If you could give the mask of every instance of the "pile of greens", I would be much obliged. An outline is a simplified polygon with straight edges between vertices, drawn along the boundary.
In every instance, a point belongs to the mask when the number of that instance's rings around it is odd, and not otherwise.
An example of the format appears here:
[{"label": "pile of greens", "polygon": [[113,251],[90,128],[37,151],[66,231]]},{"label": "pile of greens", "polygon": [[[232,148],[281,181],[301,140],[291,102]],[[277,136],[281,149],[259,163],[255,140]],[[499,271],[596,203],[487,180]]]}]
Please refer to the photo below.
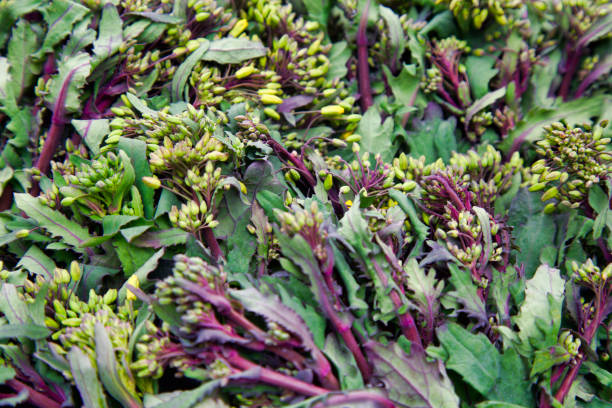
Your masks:
[{"label": "pile of greens", "polygon": [[0,13],[0,405],[46,407],[431,407],[526,408],[612,407],[612,154],[609,121],[612,115],[612,6],[607,0],[174,0],[1,0]]}]

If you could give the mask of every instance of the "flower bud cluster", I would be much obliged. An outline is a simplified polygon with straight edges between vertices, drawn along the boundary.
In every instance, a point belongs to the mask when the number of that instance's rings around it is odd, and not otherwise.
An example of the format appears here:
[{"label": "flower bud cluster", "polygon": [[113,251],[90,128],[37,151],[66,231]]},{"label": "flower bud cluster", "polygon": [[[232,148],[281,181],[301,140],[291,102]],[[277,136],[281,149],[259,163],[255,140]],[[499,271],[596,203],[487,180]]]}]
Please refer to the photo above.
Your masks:
[{"label": "flower bud cluster", "polygon": [[579,265],[576,261],[573,261],[571,265],[571,269],[574,275],[574,280],[575,282],[591,288],[595,290],[597,288],[602,288],[608,285],[612,285],[612,263],[607,265],[603,270],[596,266],[590,258],[587,261]]},{"label": "flower bud cluster", "polygon": [[[62,197],[61,205],[65,207],[71,206],[75,210],[94,219],[103,217],[108,214],[129,214],[142,215],[140,196],[136,188],[132,186],[134,179],[133,169],[125,167],[131,165],[125,152],[120,150],[119,154],[108,152],[89,162],[84,161],[71,173],[63,173],[64,178],[69,184],[59,189]],[[51,203],[50,197],[42,197],[45,203]],[[131,195],[133,200],[129,203],[125,199]]]},{"label": "flower bud cluster", "polygon": [[458,20],[469,22],[470,20],[477,29],[481,28],[488,17],[493,17],[498,24],[506,26],[511,18],[509,12],[522,6],[522,2],[518,0],[437,0],[436,4],[442,3],[448,6]]},{"label": "flower bud cluster", "polygon": [[533,163],[531,170],[530,191],[543,191],[542,201],[556,200],[547,205],[545,211],[551,212],[559,205],[576,209],[587,196],[588,190],[593,184],[597,184],[609,178],[612,171],[612,155],[607,149],[611,139],[602,137],[603,127],[597,127],[593,130],[587,128],[569,128],[564,123],[556,122],[544,128],[545,133],[543,138],[537,142],[536,153],[543,158]]},{"label": "flower bud cluster", "polygon": [[302,208],[295,203],[291,205],[290,211],[285,211],[275,210],[276,217],[281,221],[281,231],[291,236],[298,235],[302,236],[311,247],[316,257],[323,263],[327,258],[326,244],[327,236],[327,232],[323,227],[324,215],[319,209],[316,201],[312,201],[308,209]]},{"label": "flower bud cluster", "polygon": [[180,210],[179,210],[177,206],[172,206],[171,210],[169,214],[169,218],[173,226],[189,232],[194,233],[203,228],[213,228],[218,225],[218,221],[214,220],[214,215],[208,212],[208,208],[205,201],[203,200],[198,204],[196,201],[192,200],[186,204],[182,204]]}]

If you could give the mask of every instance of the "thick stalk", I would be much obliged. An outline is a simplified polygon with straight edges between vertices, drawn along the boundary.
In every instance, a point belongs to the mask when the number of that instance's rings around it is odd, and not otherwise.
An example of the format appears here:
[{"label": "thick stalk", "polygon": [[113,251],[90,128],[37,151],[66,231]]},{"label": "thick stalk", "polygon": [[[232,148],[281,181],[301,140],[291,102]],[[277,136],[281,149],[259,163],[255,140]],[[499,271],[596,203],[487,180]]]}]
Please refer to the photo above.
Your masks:
[{"label": "thick stalk", "polygon": [[14,390],[20,392],[23,390],[27,390],[28,394],[28,399],[26,400],[35,406],[42,408],[60,408],[61,404],[49,398],[44,394],[39,392],[17,380],[13,379],[7,381],[6,384]]},{"label": "thick stalk", "polygon": [[293,391],[304,395],[313,396],[324,394],[330,392],[327,389],[314,385],[260,366],[246,359],[236,353],[226,357],[232,366],[244,371],[255,368],[258,372],[258,380],[265,383],[285,389]]},{"label": "thick stalk", "polygon": [[217,240],[212,229],[208,227],[203,229],[203,233],[205,241],[215,261],[217,261],[223,257],[223,252],[222,252]]},{"label": "thick stalk", "polygon": [[349,392],[345,394],[333,395],[325,399],[325,402],[314,405],[314,408],[322,408],[328,406],[343,406],[347,403],[347,406],[360,406],[369,402],[374,402],[377,406],[385,408],[395,408],[396,406],[392,401],[378,394],[367,391],[355,391],[353,392]]},{"label": "thick stalk", "polygon": [[565,71],[559,92],[559,97],[560,95],[565,102],[569,99],[569,94],[571,82],[575,75],[577,70],[581,54],[581,50],[575,47],[574,44],[568,44],[566,47],[567,55],[567,59],[565,65]]},{"label": "thick stalk", "polygon": [[370,0],[368,0],[361,16],[357,34],[358,60],[358,81],[362,111],[365,113],[373,103],[372,93],[370,84],[368,58],[368,48],[366,32]]},{"label": "thick stalk", "polygon": [[[398,317],[403,334],[407,339],[423,348],[422,342],[412,315],[407,311],[403,313],[398,313]],[[374,268],[382,284],[386,287],[388,286],[388,280],[386,275],[375,259],[371,259]],[[389,295],[397,311],[404,305],[396,289],[392,289]]]}]

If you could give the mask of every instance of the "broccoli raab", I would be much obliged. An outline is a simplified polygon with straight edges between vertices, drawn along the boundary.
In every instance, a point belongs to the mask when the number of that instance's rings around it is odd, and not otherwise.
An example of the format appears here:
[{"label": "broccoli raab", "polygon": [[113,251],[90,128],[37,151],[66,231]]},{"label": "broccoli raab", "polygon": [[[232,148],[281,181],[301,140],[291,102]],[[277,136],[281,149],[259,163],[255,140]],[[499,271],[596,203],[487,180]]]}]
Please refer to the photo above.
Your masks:
[{"label": "broccoli raab", "polygon": [[599,0],[231,0],[2,0],[0,10],[0,406],[47,407],[270,407],[609,408],[612,397],[612,158],[611,130],[612,4]]}]

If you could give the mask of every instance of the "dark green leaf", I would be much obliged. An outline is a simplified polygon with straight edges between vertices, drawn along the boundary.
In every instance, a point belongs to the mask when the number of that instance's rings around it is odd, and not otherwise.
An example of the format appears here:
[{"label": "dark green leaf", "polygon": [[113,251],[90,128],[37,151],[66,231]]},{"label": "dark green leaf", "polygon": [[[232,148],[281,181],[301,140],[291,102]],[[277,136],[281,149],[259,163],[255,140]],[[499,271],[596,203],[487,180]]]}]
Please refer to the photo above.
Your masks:
[{"label": "dark green leaf", "polygon": [[47,281],[51,281],[53,278],[53,273],[56,267],[54,261],[50,258],[41,250],[33,244],[21,258],[17,266],[23,267],[31,273],[43,276]]},{"label": "dark green leaf", "polygon": [[353,355],[343,342],[339,342],[334,334],[330,332],[325,341],[324,352],[334,365],[338,372],[338,377],[342,390],[359,389],[364,387],[363,379]]},{"label": "dark green leaf", "polygon": [[8,366],[2,365],[0,365],[0,384],[4,384],[6,381],[11,379],[15,377],[16,373],[14,369]]},{"label": "dark green leaf", "polygon": [[152,188],[146,186],[142,180],[143,177],[152,176],[147,157],[146,143],[140,140],[121,137],[117,145],[119,149],[125,151],[133,164],[135,175],[134,183],[138,189],[141,195],[144,209],[144,214],[146,218],[151,219],[154,214],[154,204],[153,199],[155,192]]},{"label": "dark green leaf", "polygon": [[392,148],[393,117],[389,117],[382,123],[380,112],[376,106],[371,106],[362,117],[356,132],[361,136],[360,144],[363,149],[373,154],[380,153],[384,161],[388,162],[392,159],[394,152]]}]

